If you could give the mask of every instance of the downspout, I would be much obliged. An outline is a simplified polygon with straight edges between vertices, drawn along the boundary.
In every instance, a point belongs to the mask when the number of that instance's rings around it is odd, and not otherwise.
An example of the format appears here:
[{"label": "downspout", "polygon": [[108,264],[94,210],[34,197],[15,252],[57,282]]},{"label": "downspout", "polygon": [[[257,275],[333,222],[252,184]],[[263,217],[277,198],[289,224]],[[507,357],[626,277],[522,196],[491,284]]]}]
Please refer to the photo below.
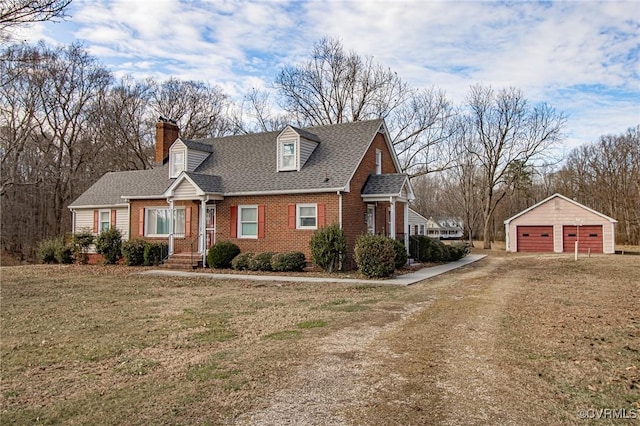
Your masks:
[{"label": "downspout", "polygon": [[339,222],[339,226],[341,230],[343,226],[343,202],[342,195],[341,191],[337,191],[338,199],[338,208]]},{"label": "downspout", "polygon": [[76,213],[75,209],[73,209],[71,210],[72,214],[72,219],[71,217],[72,224],[71,222],[72,228],[72,234],[74,234],[75,236],[76,230]]}]

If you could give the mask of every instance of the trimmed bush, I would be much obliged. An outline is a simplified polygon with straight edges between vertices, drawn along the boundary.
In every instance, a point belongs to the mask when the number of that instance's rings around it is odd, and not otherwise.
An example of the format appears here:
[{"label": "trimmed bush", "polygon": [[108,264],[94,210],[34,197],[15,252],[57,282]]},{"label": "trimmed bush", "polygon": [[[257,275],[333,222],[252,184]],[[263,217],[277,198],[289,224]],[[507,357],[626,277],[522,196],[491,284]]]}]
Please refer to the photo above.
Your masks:
[{"label": "trimmed bush", "polygon": [[346,239],[342,230],[338,225],[331,225],[315,231],[310,241],[311,256],[314,263],[319,266],[325,271],[330,273],[340,268],[346,252]]},{"label": "trimmed bush", "polygon": [[408,254],[404,243],[396,239],[392,239],[394,245],[395,257],[394,256],[395,269],[399,269],[406,265],[408,258]]},{"label": "trimmed bush", "polygon": [[271,259],[271,266],[273,271],[284,272],[298,272],[302,271],[306,265],[306,261],[304,253],[300,252],[287,252],[283,253],[275,253]]},{"label": "trimmed bush", "polygon": [[144,240],[140,239],[134,239],[123,242],[121,249],[124,260],[125,265],[130,266],[140,266],[144,264],[144,255],[145,247],[147,244]]},{"label": "trimmed bush", "polygon": [[143,257],[143,264],[146,266],[156,266],[160,264],[168,254],[168,245],[165,243],[152,243],[146,242],[144,246]]},{"label": "trimmed bush", "polygon": [[94,243],[95,236],[89,230],[85,230],[81,232],[73,235],[72,242],[74,249],[74,255],[77,262],[81,264],[85,264],[88,263],[88,254],[90,246]]},{"label": "trimmed bush", "polygon": [[455,261],[459,260],[464,257],[470,252],[470,248],[467,242],[463,242],[461,243],[455,243],[447,247],[448,255],[450,261]]},{"label": "trimmed bush", "polygon": [[393,240],[384,236],[366,234],[359,237],[356,242],[355,249],[355,260],[359,270],[362,274],[369,278],[379,278],[388,277],[392,275],[395,269],[395,252]]},{"label": "trimmed bush", "polygon": [[417,244],[411,244],[413,250],[412,257],[421,262],[435,262],[448,261],[449,255],[446,245],[440,241],[424,236],[412,236],[413,241],[417,241]]},{"label": "trimmed bush", "polygon": [[208,252],[207,259],[207,263],[210,268],[221,268],[226,269],[231,268],[231,261],[241,252],[238,246],[228,241],[222,241],[211,246]]},{"label": "trimmed bush", "polygon": [[110,228],[103,231],[96,237],[95,242],[96,252],[103,255],[106,264],[115,264],[121,256],[122,237],[120,231],[116,228]]},{"label": "trimmed bush", "polygon": [[73,263],[73,247],[70,245],[60,245],[56,251],[55,256],[57,263],[64,264],[69,264]]},{"label": "trimmed bush", "polygon": [[271,263],[271,259],[274,254],[273,252],[265,252],[261,253],[257,253],[249,259],[249,269],[253,271],[271,271],[272,269]]},{"label": "trimmed bush", "polygon": [[254,253],[247,252],[245,253],[241,253],[236,256],[232,261],[231,264],[234,270],[248,270],[249,268],[249,263],[251,259],[254,255]]},{"label": "trimmed bush", "polygon": [[59,263],[56,257],[56,253],[64,246],[64,244],[61,238],[52,238],[54,239],[43,240],[39,243],[37,251],[38,257],[42,263]]}]

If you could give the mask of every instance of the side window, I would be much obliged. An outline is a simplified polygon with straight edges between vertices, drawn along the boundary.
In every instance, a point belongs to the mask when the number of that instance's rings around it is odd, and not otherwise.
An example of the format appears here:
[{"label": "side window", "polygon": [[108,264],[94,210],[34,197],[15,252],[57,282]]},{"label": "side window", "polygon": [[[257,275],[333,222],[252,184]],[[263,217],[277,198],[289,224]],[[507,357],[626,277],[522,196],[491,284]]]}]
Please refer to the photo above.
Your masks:
[{"label": "side window", "polygon": [[258,238],[258,206],[238,206],[238,238]]},{"label": "side window", "polygon": [[297,204],[297,229],[317,229],[317,204]]}]

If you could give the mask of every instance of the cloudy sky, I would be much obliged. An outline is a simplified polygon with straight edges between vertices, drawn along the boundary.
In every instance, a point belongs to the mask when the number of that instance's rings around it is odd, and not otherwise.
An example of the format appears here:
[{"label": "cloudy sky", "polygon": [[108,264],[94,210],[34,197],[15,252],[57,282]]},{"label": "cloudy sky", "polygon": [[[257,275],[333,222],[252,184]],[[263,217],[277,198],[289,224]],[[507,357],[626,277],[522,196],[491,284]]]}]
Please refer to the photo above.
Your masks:
[{"label": "cloudy sky", "polygon": [[565,149],[596,140],[603,134],[618,134],[640,123],[640,1],[567,1],[545,2],[523,1],[496,2],[480,1],[253,1],[219,0],[201,1],[165,0],[73,0],[67,22],[38,24],[22,31],[19,38],[31,41],[42,39],[53,44],[79,41],[118,76],[129,74],[141,78],[151,76],[161,79],[173,76],[184,79],[203,80],[220,86],[231,96],[240,97],[252,88],[269,88],[280,68],[307,59],[314,43],[326,36],[340,39],[345,47],[390,68],[415,87],[436,87],[444,90],[455,103],[462,104],[471,85],[480,83],[499,88],[512,86],[521,89],[530,102],[546,102],[569,115]]}]

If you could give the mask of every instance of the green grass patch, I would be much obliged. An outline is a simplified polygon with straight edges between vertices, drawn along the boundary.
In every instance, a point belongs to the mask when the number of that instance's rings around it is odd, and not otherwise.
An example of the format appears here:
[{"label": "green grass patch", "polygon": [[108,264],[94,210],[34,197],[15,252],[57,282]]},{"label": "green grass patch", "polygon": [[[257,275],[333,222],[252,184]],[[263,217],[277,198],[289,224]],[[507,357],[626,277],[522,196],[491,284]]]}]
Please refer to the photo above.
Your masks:
[{"label": "green grass patch", "polygon": [[145,375],[155,368],[159,363],[154,360],[143,358],[125,357],[120,359],[118,364],[115,368],[115,371],[122,374],[131,375]]},{"label": "green grass patch", "polygon": [[297,324],[297,327],[301,329],[307,329],[314,328],[323,327],[327,325],[327,322],[323,320],[307,320],[309,321],[304,321]]},{"label": "green grass patch", "polygon": [[263,339],[282,340],[296,339],[300,337],[301,337],[301,332],[298,330],[285,330],[273,333],[263,336]]},{"label": "green grass patch", "polygon": [[195,333],[191,336],[190,340],[200,343],[222,342],[230,340],[236,337],[236,333],[229,328],[228,321],[230,314],[224,313],[211,313],[197,312],[191,309],[184,309],[180,321],[184,329],[198,329],[202,330]]},{"label": "green grass patch", "polygon": [[187,379],[193,381],[198,381],[202,382],[214,379],[226,380],[240,373],[240,371],[227,369],[220,365],[219,362],[220,357],[215,356],[210,359],[207,362],[190,367],[187,371]]}]

